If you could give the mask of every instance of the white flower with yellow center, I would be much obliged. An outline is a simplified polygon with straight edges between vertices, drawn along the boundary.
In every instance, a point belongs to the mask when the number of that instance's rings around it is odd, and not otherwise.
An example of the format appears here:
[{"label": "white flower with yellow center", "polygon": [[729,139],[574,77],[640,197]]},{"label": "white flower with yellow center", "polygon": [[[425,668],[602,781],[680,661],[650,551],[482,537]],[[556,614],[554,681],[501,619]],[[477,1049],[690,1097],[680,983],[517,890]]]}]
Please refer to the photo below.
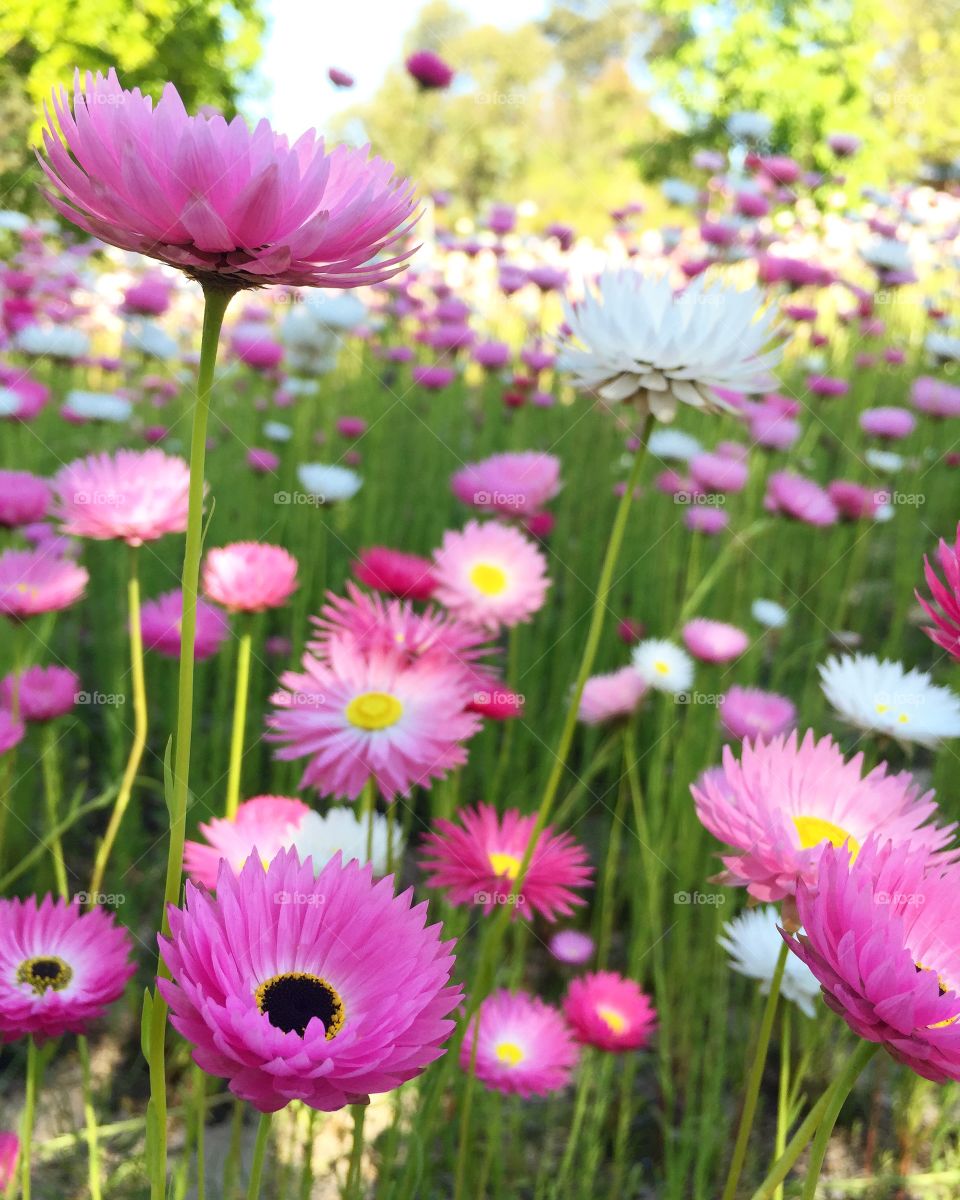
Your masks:
[{"label": "white flower with yellow center", "polygon": [[665,639],[648,639],[639,643],[633,650],[632,661],[634,669],[649,687],[675,695],[687,692],[694,681],[694,664],[692,658],[677,644]]}]

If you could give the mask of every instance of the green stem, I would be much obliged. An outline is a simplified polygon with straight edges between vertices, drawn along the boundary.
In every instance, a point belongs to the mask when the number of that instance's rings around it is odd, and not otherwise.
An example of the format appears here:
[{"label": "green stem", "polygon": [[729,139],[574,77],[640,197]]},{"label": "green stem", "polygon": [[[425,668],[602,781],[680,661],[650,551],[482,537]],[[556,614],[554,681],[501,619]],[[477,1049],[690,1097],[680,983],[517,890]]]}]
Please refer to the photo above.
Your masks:
[{"label": "green stem", "polygon": [[558,1173],[554,1193],[557,1198],[561,1197],[574,1161],[587,1108],[587,1103],[591,1096],[593,1080],[596,1069],[596,1057],[587,1050],[584,1063],[578,1084],[573,1116],[567,1142]]},{"label": "green stem", "polygon": [[359,1200],[362,1195],[362,1158],[364,1146],[364,1124],[366,1112],[366,1105],[359,1104],[351,1106],[354,1120],[353,1141],[345,1191],[345,1200]]},{"label": "green stem", "polygon": [[461,1200],[465,1184],[467,1160],[469,1156],[471,1118],[476,1082],[476,1063],[479,1041],[479,1020],[475,1022],[469,1062],[461,1104],[458,1151],[455,1181],[454,1200]]},{"label": "green stem", "polygon": [[88,1153],[88,1179],[90,1200],[101,1200],[100,1167],[100,1160],[98,1142],[98,1131],[92,1092],[92,1075],[90,1062],[89,1045],[86,1037],[81,1035],[78,1039],[78,1048],[82,1071],[83,1087],[83,1102]]},{"label": "green stem", "polygon": [[[182,608],[177,721],[169,827],[170,832],[161,924],[162,935],[169,935],[169,908],[179,903],[189,790],[189,770],[192,733],[196,621],[202,534],[206,437],[210,396],[223,317],[233,293],[206,288],[198,381],[191,441],[189,501],[182,583]],[[154,1107],[149,1155],[152,1200],[164,1200],[166,1175],[167,1110],[165,1062],[166,1003],[157,989],[152,998],[149,1045],[151,1100]],[[168,974],[161,958],[157,973],[164,977]]]},{"label": "green stem", "polygon": [[20,1136],[21,1176],[21,1190],[22,1200],[30,1200],[31,1192],[31,1160],[32,1140],[36,1111],[36,1104],[39,1081],[39,1055],[36,1043],[30,1036],[27,1047],[26,1089]]},{"label": "green stem", "polygon": [[[784,1004],[781,1017],[780,1070],[778,1094],[777,1121],[775,1139],[775,1157],[779,1158],[785,1150],[787,1133],[790,1121],[790,1082],[791,1060],[791,1041],[790,1004]],[[777,1188],[774,1200],[783,1200],[783,1184]]]},{"label": "green stem", "polygon": [[236,685],[229,760],[226,801],[226,817],[231,820],[235,818],[239,806],[244,738],[249,690],[252,638],[251,631],[247,623],[240,636],[238,644]]},{"label": "green stem", "polygon": [[374,828],[376,809],[376,785],[371,775],[364,786],[361,802],[361,816],[366,818],[366,858],[369,863],[373,856]]},{"label": "green stem", "polygon": [[41,765],[43,774],[47,836],[57,889],[62,898],[68,899],[68,883],[61,840],[57,828],[59,817],[58,813],[60,796],[57,736],[52,722],[46,722],[43,728]]},{"label": "green stem", "polygon": [[141,617],[138,550],[130,550],[130,570],[128,582],[128,607],[130,635],[131,670],[134,716],[134,738],[106,832],[96,852],[87,905],[90,910],[95,907],[103,885],[105,871],[125,813],[130,801],[134,784],[145,750],[147,735],[147,711]]},{"label": "green stem", "polygon": [[197,1182],[196,1187],[196,1200],[205,1200],[206,1182],[205,1130],[206,1120],[206,1075],[198,1066],[192,1068],[193,1078],[193,1099],[194,1107]]},{"label": "green stem", "polygon": [[[813,1141],[801,1200],[814,1200],[828,1145],[839,1114],[860,1073],[860,1068],[852,1069],[853,1057],[838,1080],[832,1093]],[[865,1043],[873,1048],[874,1043]]]},{"label": "green stem", "polygon": [[780,949],[763,1014],[758,1039],[749,1071],[740,1123],[722,1200],[734,1200],[742,1172],[750,1134],[752,1129],[768,1047],[780,994],[780,990],[789,950],[785,941]]},{"label": "green stem", "polygon": [[247,1191],[247,1200],[258,1200],[260,1193],[261,1183],[271,1124],[271,1113],[262,1113],[259,1122],[252,1166]]}]

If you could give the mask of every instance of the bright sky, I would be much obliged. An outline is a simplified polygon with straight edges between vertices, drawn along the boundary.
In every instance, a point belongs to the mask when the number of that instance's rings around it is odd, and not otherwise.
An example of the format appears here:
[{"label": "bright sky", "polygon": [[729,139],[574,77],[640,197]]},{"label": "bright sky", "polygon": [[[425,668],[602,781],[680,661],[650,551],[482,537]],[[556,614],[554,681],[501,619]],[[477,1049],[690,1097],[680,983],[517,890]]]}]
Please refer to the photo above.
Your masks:
[{"label": "bright sky", "polygon": [[[400,61],[404,34],[413,24],[422,5],[416,0],[266,0],[265,9],[268,25],[259,73],[267,91],[263,96],[253,96],[243,105],[248,118],[269,117],[276,128],[294,136],[309,126],[317,126],[321,131],[335,112],[373,96],[386,69]],[[549,7],[547,0],[456,0],[475,23],[491,23],[508,29],[544,15]],[[353,89],[337,90],[327,80],[327,69],[332,65],[353,75],[357,83]]]}]

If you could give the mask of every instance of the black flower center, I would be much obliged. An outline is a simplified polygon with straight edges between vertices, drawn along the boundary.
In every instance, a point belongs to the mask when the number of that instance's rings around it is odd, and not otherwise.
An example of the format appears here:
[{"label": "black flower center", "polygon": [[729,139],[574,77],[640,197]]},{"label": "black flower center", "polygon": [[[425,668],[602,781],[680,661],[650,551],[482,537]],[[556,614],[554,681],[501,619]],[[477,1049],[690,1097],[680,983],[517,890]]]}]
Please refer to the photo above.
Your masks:
[{"label": "black flower center", "polygon": [[323,1022],[327,1039],[333,1038],[341,1029],[345,1016],[343,1002],[337,991],[321,977],[301,972],[289,972],[272,977],[260,984],[254,995],[259,1011],[266,1016],[272,1025],[286,1032],[295,1032],[302,1038],[311,1019],[318,1018]]},{"label": "black flower center", "polygon": [[61,991],[67,987],[73,976],[72,968],[60,958],[53,956],[39,956],[22,961],[17,970],[17,981],[31,987],[36,994],[42,996],[49,990]]}]

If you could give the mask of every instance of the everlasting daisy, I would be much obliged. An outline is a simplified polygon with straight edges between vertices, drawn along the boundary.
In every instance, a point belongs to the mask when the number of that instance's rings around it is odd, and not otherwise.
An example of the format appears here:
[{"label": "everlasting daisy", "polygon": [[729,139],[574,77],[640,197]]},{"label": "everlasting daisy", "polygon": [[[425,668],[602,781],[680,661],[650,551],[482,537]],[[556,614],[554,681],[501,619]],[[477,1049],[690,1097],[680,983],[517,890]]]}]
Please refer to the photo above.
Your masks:
[{"label": "everlasting daisy", "polygon": [[662,639],[647,639],[637,644],[632,653],[633,669],[650,688],[676,695],[687,692],[692,685],[694,677],[694,664],[689,655],[675,643]]},{"label": "everlasting daisy", "polygon": [[205,842],[186,841],[183,868],[194,882],[214,889],[222,859],[238,874],[255,849],[265,864],[269,863],[281,849],[289,849],[311,809],[295,798],[262,794],[240,804],[234,818],[215,818],[198,826]]},{"label": "everlasting daisy", "polygon": [[132,403],[124,397],[112,394],[73,389],[67,395],[62,411],[64,418],[76,424],[81,424],[87,421],[101,421],[120,424],[129,420],[133,409]]},{"label": "everlasting daisy", "polygon": [[569,1082],[580,1053],[561,1013],[535,996],[501,989],[486,998],[467,1030],[460,1052],[460,1066],[469,1071],[472,1061],[475,1075],[488,1089],[522,1096],[543,1095],[563,1089]]},{"label": "everlasting daisy", "polygon": [[432,561],[416,555],[408,554],[385,547],[372,547],[361,552],[353,566],[354,573],[361,584],[401,599],[426,600],[431,598],[436,586]]},{"label": "everlasting daisy", "polygon": [[206,595],[232,612],[259,612],[284,605],[296,588],[297,560],[281,547],[253,542],[238,542],[221,548],[213,549],[207,554],[202,571],[202,584]]},{"label": "everlasting daisy", "polygon": [[804,523],[816,526],[827,526],[835,523],[839,515],[837,508],[827,492],[812,480],[788,471],[778,471],[770,475],[764,506],[767,511],[782,514]]},{"label": "everlasting daisy", "polygon": [[479,718],[465,710],[470,698],[469,681],[462,668],[437,655],[411,662],[401,652],[375,649],[364,655],[344,637],[329,642],[325,662],[305,654],[302,673],[288,672],[281,677],[282,690],[272,697],[277,709],[268,720],[273,740],[285,743],[277,753],[278,759],[310,758],[300,784],[334,796],[356,799],[369,779],[374,780],[385,799],[391,800],[414,784],[424,786],[467,760],[463,744],[480,726]]},{"label": "everlasting daisy", "polygon": [[832,657],[819,666],[822,690],[833,707],[846,722],[863,730],[887,735],[903,742],[935,747],[945,738],[960,736],[960,699],[949,689],[934,685],[928,674],[916,669],[907,670],[902,664],[868,655],[857,654],[853,656]]},{"label": "everlasting daisy", "polygon": [[45,548],[27,551],[8,550],[0,554],[0,614],[20,620],[43,613],[61,610],[73,604],[83,595],[89,577],[86,569],[68,560],[52,556]]},{"label": "everlasting daisy", "polygon": [[570,333],[558,364],[572,374],[575,386],[592,390],[607,402],[632,401],[661,420],[672,421],[681,402],[708,411],[730,410],[734,407],[717,393],[718,388],[739,392],[767,391],[767,373],[780,359],[780,350],[764,351],[775,332],[772,313],[760,314],[762,295],[756,287],[743,292],[719,283],[705,284],[701,276],[676,295],[667,276],[647,277],[630,268],[618,271],[608,270],[601,275],[595,291],[588,291],[582,300],[566,306],[566,323]]},{"label": "everlasting daisy", "polygon": [[585,724],[597,724],[630,716],[635,712],[649,687],[632,666],[627,666],[615,672],[594,676],[587,680],[582,693],[578,715]]},{"label": "everlasting daisy", "polygon": [[51,482],[55,497],[55,512],[64,533],[100,540],[121,539],[135,547],[169,534],[186,530],[190,468],[182,458],[167,455],[157,448],[142,452],[121,449],[114,454],[98,454],[76,460],[60,470]]},{"label": "everlasting daisy", "polygon": [[767,628],[775,629],[784,628],[788,620],[788,611],[775,601],[761,598],[754,601],[751,607],[751,614],[756,621]]},{"label": "everlasting daisy", "polygon": [[548,944],[549,951],[558,961],[572,965],[581,965],[589,961],[596,949],[596,944],[590,935],[580,931],[569,929],[565,929],[553,934]]},{"label": "everlasting daisy", "polygon": [[21,471],[0,470],[0,526],[14,528],[42,520],[46,516],[51,498],[50,490],[46,481],[29,472]]},{"label": "everlasting daisy", "polygon": [[0,1190],[5,1190],[10,1184],[16,1174],[20,1147],[20,1141],[18,1135],[12,1132],[0,1131]]},{"label": "everlasting daisy", "polygon": [[573,889],[589,886],[592,873],[585,850],[566,833],[557,833],[548,825],[538,837],[520,892],[510,901],[511,886],[517,879],[537,819],[510,809],[500,818],[493,807],[482,803],[459,811],[457,823],[437,818],[433,831],[424,838],[421,860],[429,886],[444,889],[451,904],[481,906],[488,913],[501,904],[514,903],[514,914],[531,919],[536,912],[549,921],[572,914],[572,906],[586,902]]},{"label": "everlasting daisy", "polygon": [[[717,940],[729,956],[732,968],[740,974],[760,982],[761,994],[768,995],[776,969],[782,943],[779,929],[781,917],[777,907],[770,905],[746,910],[732,920],[724,924],[723,933]],[[787,959],[781,983],[780,994],[793,1003],[808,1017],[815,1017],[814,1000],[820,992],[819,982],[800,959],[792,956]]]},{"label": "everlasting daisy", "polygon": [[940,579],[925,555],[924,562],[924,573],[931,595],[929,601],[917,591],[917,599],[934,624],[933,628],[925,628],[927,635],[953,658],[960,661],[960,525],[958,525],[955,544],[951,548],[943,538],[939,543],[937,555],[944,579]]},{"label": "everlasting daisy", "polygon": [[37,1042],[71,1033],[83,1033],[122,993],[135,968],[130,958],[131,944],[129,936],[101,906],[85,913],[76,905],[48,896],[41,899],[0,899],[0,1040],[9,1041],[32,1035]]},{"label": "everlasting daisy", "polygon": [[297,468],[297,476],[306,493],[314,497],[322,504],[330,504],[351,499],[359,490],[362,484],[362,478],[347,466],[315,464],[303,464]]},{"label": "everlasting daisy", "polygon": [[0,681],[0,702],[9,707],[15,691],[20,716],[27,722],[43,722],[55,719],[71,711],[76,703],[80,687],[79,677],[68,668],[53,665],[29,667],[16,676],[10,675]]},{"label": "everlasting daisy", "polygon": [[381,281],[396,272],[403,256],[372,261],[407,232],[415,206],[410,183],[395,179],[391,164],[341,145],[329,151],[312,130],[291,144],[264,120],[252,132],[240,116],[228,123],[221,115],[189,116],[174,85],[167,83],[157,104],[138,90],[124,91],[112,69],[107,76],[75,73],[72,105],[65,89],[55,93],[43,136],[47,157],[40,165],[59,195],[46,194],[56,209],[71,222],[106,242],[165,262],[201,281],[236,289],[282,283],[299,286],[349,287]]},{"label": "everlasting daisy", "polygon": [[[179,588],[165,593],[155,599],[144,604],[141,610],[141,630],[145,649],[154,650],[167,657],[179,659],[181,648],[182,594]],[[222,610],[202,599],[198,599],[196,615],[196,632],[194,650],[195,659],[201,661],[215,654],[229,634],[229,620]]]},{"label": "everlasting daisy", "polygon": [[599,971],[576,978],[570,984],[562,1007],[578,1041],[607,1051],[618,1052],[643,1048],[648,1042],[656,1025],[656,1013],[649,998],[634,981],[608,971]]},{"label": "everlasting daisy", "polygon": [[333,1111],[411,1080],[443,1053],[442,1044],[455,1025],[447,1016],[460,1003],[459,989],[449,986],[453,942],[441,942],[439,925],[426,926],[427,905],[412,905],[412,888],[395,897],[390,877],[374,885],[371,868],[333,858],[316,877],[311,863],[301,864],[295,851],[281,851],[266,870],[252,855],[238,876],[224,866],[219,877],[215,896],[188,883],[184,910],[170,908],[170,939],[160,938],[161,952],[172,978],[158,981],[174,1026],[191,1045],[194,1061],[208,1074],[227,1079],[231,1091],[263,1112],[276,1111],[296,1099],[320,1111]]},{"label": "everlasting daisy", "polygon": [[791,950],[804,961],[820,982],[826,1003],[862,1038],[882,1044],[893,1057],[923,1077],[939,1083],[960,1078],[960,945],[954,933],[957,890],[960,885],[960,868],[934,869],[923,850],[878,838],[870,839],[853,864],[843,851],[828,847],[823,851],[816,888],[800,885],[796,901],[804,932],[786,939]]},{"label": "everlasting daisy", "polygon": [[0,755],[5,754],[21,742],[25,734],[25,728],[22,722],[6,709],[0,709]]},{"label": "everlasting daisy", "polygon": [[746,887],[750,894],[763,901],[776,901],[795,892],[798,877],[814,883],[820,851],[825,843],[845,847],[853,857],[873,832],[926,850],[927,854],[950,857],[946,849],[955,825],[942,827],[930,822],[938,811],[931,791],[921,795],[910,773],[889,774],[884,763],[862,776],[863,754],[847,761],[829,736],[817,742],[809,730],[800,744],[795,733],[766,742],[744,743],[740,760],[725,746],[722,767],[708,771],[691,788],[699,819],[710,832],[737,852],[723,857],[727,883]]},{"label": "everlasting daisy", "polygon": [[756,688],[746,688],[734,685],[725,693],[720,709],[720,722],[728,734],[739,739],[771,738],[788,731],[795,726],[797,718],[796,707],[788,697]]},{"label": "everlasting daisy", "polygon": [[744,631],[735,626],[726,623],[704,618],[698,618],[685,623],[682,632],[683,641],[690,653],[702,661],[714,663],[726,663],[738,657],[749,647],[749,637]]},{"label": "everlasting daisy", "polygon": [[496,522],[478,523],[471,520],[461,532],[448,531],[435,557],[436,599],[462,620],[496,631],[502,626],[510,627],[528,621],[542,606],[549,586],[544,555],[529,539],[515,529]]},{"label": "everlasting daisy", "polygon": [[400,834],[394,829],[391,854],[389,821],[382,814],[374,813],[372,819],[354,810],[342,807],[334,807],[324,816],[312,811],[307,812],[294,834],[293,843],[302,861],[310,857],[317,873],[339,852],[344,862],[356,859],[363,865],[371,862],[375,876],[385,875],[389,861],[398,861],[400,850]]},{"label": "everlasting daisy", "polygon": [[451,486],[456,497],[464,503],[477,508],[514,515],[531,515],[540,511],[546,503],[556,495],[560,487],[560,462],[554,455],[533,451],[498,454],[477,463],[467,465],[452,476]]}]

